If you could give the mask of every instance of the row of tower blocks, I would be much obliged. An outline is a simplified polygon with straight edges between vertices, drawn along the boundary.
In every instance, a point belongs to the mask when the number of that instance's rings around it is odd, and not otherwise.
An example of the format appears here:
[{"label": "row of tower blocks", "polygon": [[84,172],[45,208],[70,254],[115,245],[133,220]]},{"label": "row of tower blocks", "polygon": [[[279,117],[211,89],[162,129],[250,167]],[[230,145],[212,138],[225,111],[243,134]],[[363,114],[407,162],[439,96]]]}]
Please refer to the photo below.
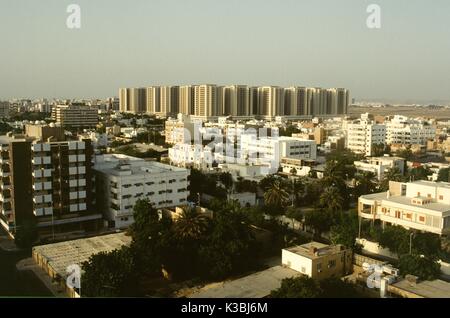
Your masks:
[{"label": "row of tower blocks", "polygon": [[143,88],[123,88],[119,89],[120,111],[137,114],[144,113],[165,117],[181,113],[204,119],[212,119],[219,116],[248,117],[260,117],[264,119],[273,119],[279,116],[295,119],[306,119],[314,117],[329,117],[347,115],[350,97],[347,88],[332,88],[328,89],[320,88],[292,87],[286,88],[275,86],[252,87],[244,85],[221,86],[215,85],[189,85],[187,86],[155,86]]}]

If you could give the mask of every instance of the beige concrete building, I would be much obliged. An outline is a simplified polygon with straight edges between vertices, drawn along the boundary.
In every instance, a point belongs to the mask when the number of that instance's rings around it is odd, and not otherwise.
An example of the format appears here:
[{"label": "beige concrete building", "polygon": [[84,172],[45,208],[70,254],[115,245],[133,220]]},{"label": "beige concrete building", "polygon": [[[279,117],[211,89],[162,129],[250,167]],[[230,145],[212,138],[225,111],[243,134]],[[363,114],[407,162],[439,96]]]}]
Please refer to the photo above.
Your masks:
[{"label": "beige concrete building", "polygon": [[315,279],[320,280],[332,277],[340,278],[351,273],[353,265],[352,260],[352,249],[347,249],[341,245],[328,245],[316,242],[311,242],[303,245],[285,249],[282,250],[282,264],[287,267]]},{"label": "beige concrete building", "polygon": [[440,235],[448,235],[450,232],[450,183],[426,181],[417,181],[408,183],[390,182],[389,191],[375,194],[364,195],[359,198],[358,209],[359,216],[364,219],[368,219],[373,221],[378,220],[384,223],[401,226],[410,229],[433,233]]}]

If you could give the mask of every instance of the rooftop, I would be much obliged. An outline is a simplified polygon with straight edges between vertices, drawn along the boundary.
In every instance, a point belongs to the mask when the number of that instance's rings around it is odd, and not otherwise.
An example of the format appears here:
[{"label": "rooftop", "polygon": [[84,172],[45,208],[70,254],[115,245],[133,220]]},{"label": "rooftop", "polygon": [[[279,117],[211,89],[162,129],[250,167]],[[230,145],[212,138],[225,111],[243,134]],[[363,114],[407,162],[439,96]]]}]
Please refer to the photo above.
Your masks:
[{"label": "rooftop", "polygon": [[268,296],[272,290],[279,288],[283,279],[301,275],[297,271],[280,266],[276,266],[235,280],[224,282],[217,286],[209,287],[207,286],[203,288],[198,292],[189,296],[189,298],[263,298]]},{"label": "rooftop", "polygon": [[405,279],[392,285],[394,287],[421,297],[428,298],[450,298],[450,283],[441,280],[427,281],[423,281],[416,284],[412,284]]},{"label": "rooftop", "polygon": [[332,255],[338,253],[343,249],[343,245],[328,245],[317,242],[311,242],[302,245],[289,248],[285,249],[285,250],[298,255],[311,259],[316,259],[322,257],[326,255]]},{"label": "rooftop", "polygon": [[96,156],[94,169],[110,175],[121,175],[154,174],[170,172],[185,172],[189,170],[153,161],[146,161],[142,159],[118,154],[110,154],[104,155]]},{"label": "rooftop", "polygon": [[47,260],[50,267],[62,277],[66,277],[66,270],[69,265],[77,264],[80,265],[84,262],[89,260],[90,257],[101,252],[110,252],[114,250],[119,249],[123,246],[131,244],[131,236],[126,236],[124,232],[75,240],[33,247],[33,252],[38,254]]}]

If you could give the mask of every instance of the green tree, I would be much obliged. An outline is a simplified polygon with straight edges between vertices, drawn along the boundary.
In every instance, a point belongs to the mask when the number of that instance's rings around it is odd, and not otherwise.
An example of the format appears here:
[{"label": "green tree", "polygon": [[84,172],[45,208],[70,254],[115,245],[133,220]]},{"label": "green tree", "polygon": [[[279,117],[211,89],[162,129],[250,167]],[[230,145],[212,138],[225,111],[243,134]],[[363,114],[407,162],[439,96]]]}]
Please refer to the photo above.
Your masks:
[{"label": "green tree", "polygon": [[414,181],[423,180],[428,180],[428,176],[432,175],[432,171],[428,168],[421,166],[420,167],[414,168],[409,170],[406,179],[410,179]]},{"label": "green tree", "polygon": [[234,212],[225,206],[221,211],[217,211],[213,220],[210,233],[199,249],[200,270],[205,278],[214,279],[222,279],[234,273],[242,273],[254,266],[255,251],[254,238],[249,226],[247,218],[240,212]]},{"label": "green tree", "polygon": [[379,244],[384,248],[389,248],[390,251],[399,255],[401,255],[409,253],[410,241],[409,232],[402,227],[398,226],[386,226],[384,230],[380,234],[379,240]]},{"label": "green tree", "polygon": [[392,168],[385,172],[384,175],[383,179],[380,185],[381,192],[382,191],[388,191],[389,189],[389,182],[392,181],[401,182],[405,181],[405,179],[401,172],[398,168]]},{"label": "green tree", "polygon": [[443,182],[450,182],[450,169],[448,168],[443,168],[445,169],[440,169],[438,175],[438,180],[436,181]]},{"label": "green tree", "polygon": [[424,255],[431,258],[436,259],[440,256],[442,251],[441,246],[441,239],[439,235],[432,233],[415,233],[413,237],[412,249],[414,253],[420,255]]},{"label": "green tree", "polygon": [[378,157],[382,156],[386,154],[389,154],[390,152],[389,146],[386,145],[382,143],[378,143],[380,144],[373,144],[372,147],[372,155],[376,157]]},{"label": "green tree", "polygon": [[135,203],[133,216],[134,218],[134,223],[130,226],[129,231],[132,237],[131,247],[136,254],[136,265],[140,271],[149,275],[159,275],[161,272],[161,267],[162,261],[161,257],[162,253],[167,247],[164,243],[166,242],[165,237],[169,235],[171,226],[171,222],[166,218],[160,218],[158,213],[148,199],[144,200],[139,200]]},{"label": "green tree", "polygon": [[231,190],[233,186],[234,183],[232,175],[228,172],[224,173],[221,173],[219,176],[219,180],[226,188]]},{"label": "green tree", "polygon": [[306,276],[302,276],[295,278],[289,278],[283,279],[280,288],[271,292],[270,297],[273,298],[319,298],[323,292],[320,287],[319,283],[313,279]]},{"label": "green tree", "polygon": [[411,161],[414,157],[414,156],[411,149],[409,148],[405,149],[402,149],[396,152],[396,156],[403,158],[408,161]]},{"label": "green tree", "polygon": [[289,194],[286,183],[281,179],[276,179],[266,190],[264,195],[265,205],[278,208],[286,207],[289,202]]},{"label": "green tree", "polygon": [[440,275],[440,264],[436,261],[428,257],[424,257],[417,255],[402,255],[399,260],[399,267],[400,273],[404,276],[408,274],[416,276],[423,280],[432,280],[437,279]]},{"label": "green tree", "polygon": [[82,264],[83,273],[81,279],[82,297],[134,297],[142,295],[139,285],[139,276],[135,269],[134,256],[132,250],[127,247],[107,253],[103,252],[90,257],[90,259]]},{"label": "green tree", "polygon": [[306,276],[301,276],[301,277],[282,279],[281,287],[278,289],[271,292],[270,297],[273,298],[355,298],[359,297],[358,292],[353,284],[337,278],[331,278],[320,281],[315,280]]},{"label": "green tree", "polygon": [[323,280],[319,283],[322,291],[321,298],[361,298],[354,285],[351,283],[338,278],[331,278]]},{"label": "green tree", "polygon": [[285,215],[286,217],[291,219],[293,228],[295,228],[295,221],[299,222],[303,222],[304,214],[300,208],[292,207],[288,207]]},{"label": "green tree", "polygon": [[191,207],[184,207],[181,215],[173,226],[175,234],[180,240],[197,240],[201,238],[207,231],[209,226],[210,220],[206,215],[198,212],[195,208]]},{"label": "green tree", "polygon": [[338,212],[343,210],[344,204],[344,199],[341,194],[339,190],[335,187],[333,186],[329,186],[331,187],[326,188],[320,197],[320,202],[321,206],[325,207],[325,208],[334,213]]},{"label": "green tree", "polygon": [[349,214],[341,214],[338,223],[332,226],[330,232],[331,240],[333,244],[341,244],[345,246],[354,250],[359,250],[359,246],[356,245],[356,239],[358,235],[359,223],[357,213],[351,213]]},{"label": "green tree", "polygon": [[330,230],[332,219],[328,212],[326,210],[320,209],[316,209],[311,211],[307,211],[305,214],[305,225],[310,227],[313,229],[315,238],[316,237],[321,237],[322,233],[327,231]]},{"label": "green tree", "polygon": [[368,194],[375,193],[377,189],[377,183],[375,174],[371,172],[362,172],[364,173],[357,174],[355,177],[355,199],[358,200],[358,198],[362,195]]}]

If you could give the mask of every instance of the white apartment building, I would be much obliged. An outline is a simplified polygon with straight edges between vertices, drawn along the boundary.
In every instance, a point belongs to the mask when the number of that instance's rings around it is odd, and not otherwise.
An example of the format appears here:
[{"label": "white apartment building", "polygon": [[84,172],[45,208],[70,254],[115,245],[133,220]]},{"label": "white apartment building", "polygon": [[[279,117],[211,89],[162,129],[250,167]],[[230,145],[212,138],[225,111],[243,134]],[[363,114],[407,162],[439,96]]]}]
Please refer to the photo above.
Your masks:
[{"label": "white apartment building", "polygon": [[415,144],[426,145],[428,140],[435,138],[436,134],[436,129],[428,122],[420,120],[410,119],[404,116],[396,115],[392,120],[386,123],[386,143],[390,145],[391,144],[397,144],[410,145]]},{"label": "white apartment building", "polygon": [[170,118],[165,122],[165,140],[167,144],[189,143],[194,140],[194,135],[195,129],[199,129],[203,123],[197,123],[191,120],[189,116],[184,115],[180,113],[176,119]]},{"label": "white apartment building", "polygon": [[172,207],[186,204],[188,195],[189,175],[189,170],[159,163],[146,161],[142,159],[116,154],[104,155],[96,156],[94,168],[96,175],[97,208],[102,212],[109,223],[109,227],[118,228],[124,228],[133,223],[133,207],[139,199],[148,199],[154,204],[155,208],[161,208]]},{"label": "white apartment building", "polygon": [[371,157],[361,161],[355,161],[354,164],[358,172],[372,172],[376,176],[378,180],[382,180],[384,178],[384,174],[391,169],[397,168],[403,176],[405,168],[405,159],[398,157],[391,157],[385,156],[383,157]]},{"label": "white apartment building", "polygon": [[361,218],[373,220],[380,220],[385,223],[401,226],[411,229],[443,235],[448,235],[450,232],[450,183],[425,181],[417,181],[408,183],[390,182],[389,191],[375,194],[364,195],[359,198],[358,209],[358,213]]},{"label": "white apartment building", "polygon": [[201,169],[206,169],[211,168],[215,158],[214,159],[213,149],[211,149],[207,146],[203,146],[199,144],[194,144],[180,143],[175,145],[169,149],[169,157],[171,164],[181,167],[195,167]]},{"label": "white apartment building", "polygon": [[308,140],[290,137],[258,137],[253,134],[243,134],[241,136],[239,157],[250,164],[262,164],[268,167],[267,173],[276,173],[280,166],[281,160],[283,158],[298,159],[308,159],[315,160],[317,157],[317,148],[316,143],[312,140]]},{"label": "white apartment building", "polygon": [[386,125],[377,124],[368,118],[367,114],[361,116],[361,119],[351,122],[347,122],[344,126],[346,133],[347,140],[346,143],[346,147],[353,152],[363,154],[367,156],[373,156],[373,144],[385,144],[386,138]]}]

